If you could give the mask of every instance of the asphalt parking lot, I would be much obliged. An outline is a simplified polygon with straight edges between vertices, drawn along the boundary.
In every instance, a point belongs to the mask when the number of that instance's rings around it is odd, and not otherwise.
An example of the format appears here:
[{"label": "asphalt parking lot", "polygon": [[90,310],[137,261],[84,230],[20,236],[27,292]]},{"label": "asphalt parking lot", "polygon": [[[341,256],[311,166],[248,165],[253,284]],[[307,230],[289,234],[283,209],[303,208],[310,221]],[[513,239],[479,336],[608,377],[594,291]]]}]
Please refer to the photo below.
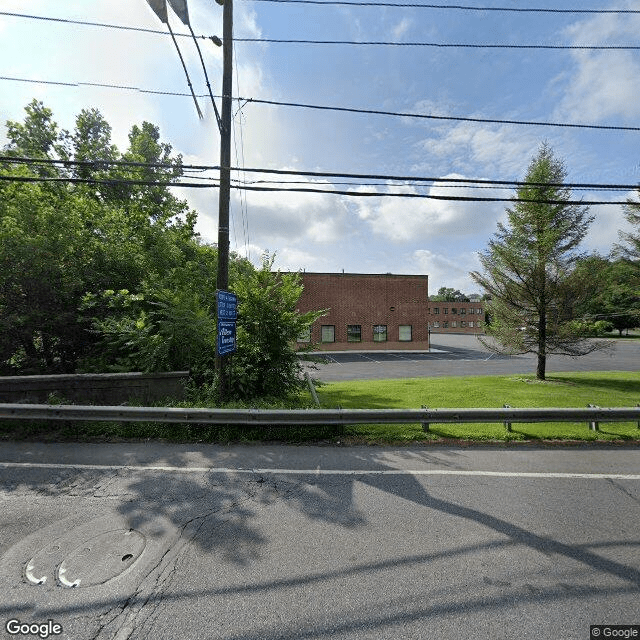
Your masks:
[{"label": "asphalt parking lot", "polygon": [[[536,356],[532,354],[509,356],[496,354],[488,350],[474,335],[444,334],[432,334],[432,347],[430,351],[400,351],[324,352],[318,355],[321,360],[316,366],[306,365],[307,369],[313,377],[326,382],[344,380],[427,377],[440,376],[497,375],[535,372]],[[565,356],[550,356],[547,363],[549,372],[572,371],[638,371],[640,367],[640,340],[611,340],[610,348],[577,358]]]}]

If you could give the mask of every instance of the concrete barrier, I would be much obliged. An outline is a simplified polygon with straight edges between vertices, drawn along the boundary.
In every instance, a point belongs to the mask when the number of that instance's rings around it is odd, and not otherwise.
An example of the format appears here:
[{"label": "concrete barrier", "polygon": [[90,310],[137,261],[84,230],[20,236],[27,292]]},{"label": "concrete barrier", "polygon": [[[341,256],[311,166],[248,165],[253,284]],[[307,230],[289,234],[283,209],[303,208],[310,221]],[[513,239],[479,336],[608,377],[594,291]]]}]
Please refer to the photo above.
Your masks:
[{"label": "concrete barrier", "polygon": [[15,376],[0,377],[0,403],[47,404],[52,397],[56,401],[75,404],[111,405],[119,405],[132,401],[139,403],[150,403],[169,398],[180,399],[184,397],[185,390],[184,386],[189,376],[189,371],[146,373],[135,372],[131,373],[74,374]]}]

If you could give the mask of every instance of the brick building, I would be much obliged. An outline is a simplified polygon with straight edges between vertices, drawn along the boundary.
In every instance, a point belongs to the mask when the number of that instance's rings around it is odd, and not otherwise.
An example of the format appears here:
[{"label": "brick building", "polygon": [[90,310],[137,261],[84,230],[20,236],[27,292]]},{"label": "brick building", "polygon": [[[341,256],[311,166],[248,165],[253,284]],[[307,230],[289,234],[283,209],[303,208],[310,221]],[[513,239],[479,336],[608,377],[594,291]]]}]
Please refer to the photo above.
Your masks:
[{"label": "brick building", "polygon": [[463,302],[430,301],[428,313],[428,325],[431,333],[468,333],[472,334],[483,333],[485,321],[484,303],[480,301]]},{"label": "brick building", "polygon": [[360,350],[364,349],[425,350],[429,348],[428,325],[428,275],[325,273],[306,273],[302,274],[304,289],[297,308],[302,312],[329,308],[328,313],[315,322],[308,335],[299,337],[299,343],[314,342],[322,350]]}]

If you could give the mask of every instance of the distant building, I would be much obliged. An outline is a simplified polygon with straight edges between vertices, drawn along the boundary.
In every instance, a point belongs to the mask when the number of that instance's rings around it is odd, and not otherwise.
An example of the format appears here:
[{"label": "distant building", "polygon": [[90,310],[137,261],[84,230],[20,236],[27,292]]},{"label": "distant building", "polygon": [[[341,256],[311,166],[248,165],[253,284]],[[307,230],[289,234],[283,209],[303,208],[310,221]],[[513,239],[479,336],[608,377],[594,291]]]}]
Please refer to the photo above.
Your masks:
[{"label": "distant building", "polygon": [[469,302],[430,301],[428,312],[428,325],[431,333],[483,333],[485,321],[484,303],[480,300]]},{"label": "distant building", "polygon": [[306,273],[302,274],[304,290],[298,304],[298,310],[302,312],[329,308],[328,313],[313,324],[308,335],[299,337],[298,343],[318,343],[319,350],[425,350],[429,348],[429,334],[428,319],[430,303],[428,299],[428,276],[420,275],[330,273]]}]

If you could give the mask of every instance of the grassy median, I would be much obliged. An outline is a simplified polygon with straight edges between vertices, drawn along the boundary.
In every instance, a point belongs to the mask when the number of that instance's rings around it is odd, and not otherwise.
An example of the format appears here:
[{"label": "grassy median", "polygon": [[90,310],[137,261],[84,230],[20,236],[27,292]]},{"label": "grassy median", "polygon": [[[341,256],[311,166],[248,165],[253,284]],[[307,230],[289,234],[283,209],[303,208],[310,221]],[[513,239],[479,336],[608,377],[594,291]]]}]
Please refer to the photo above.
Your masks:
[{"label": "grassy median", "polygon": [[[618,372],[595,372],[591,373],[564,373],[550,374],[546,381],[537,381],[533,375],[454,377],[336,382],[319,387],[319,396],[323,407],[362,408],[447,408],[502,407],[505,403],[515,408],[544,407],[572,407],[585,408],[589,403],[602,407],[624,407],[640,405],[640,373]],[[502,424],[432,424],[429,433],[424,433],[419,424],[403,425],[355,425],[346,427],[344,435],[347,439],[369,442],[405,442],[442,439],[489,440],[640,440],[640,430],[637,423],[602,423],[599,432],[590,431],[585,423],[551,423],[513,424],[511,432],[507,432]]]},{"label": "grassy median", "polygon": [[[220,443],[270,441],[295,443],[400,444],[459,441],[480,442],[504,441],[616,441],[640,443],[640,430],[637,423],[601,423],[599,432],[590,431],[586,423],[553,423],[513,424],[509,433],[501,423],[485,424],[432,424],[428,433],[424,432],[420,424],[392,425],[361,424],[342,427],[321,426],[256,428],[191,424],[94,422],[30,422],[0,420],[0,439],[52,441],[81,441],[164,440],[180,442],[215,442]],[[505,403],[515,408],[542,407],[586,407],[589,403],[602,407],[626,407],[640,405],[640,373],[619,372],[551,373],[546,381],[540,382],[531,375],[454,377],[337,382],[319,385],[318,394],[322,408],[418,408],[424,406],[434,409],[445,408],[502,407]],[[288,401],[266,401],[231,404],[226,408],[294,409],[315,407],[307,390]],[[204,396],[191,402],[163,403],[164,406],[199,407],[215,407]]]}]

